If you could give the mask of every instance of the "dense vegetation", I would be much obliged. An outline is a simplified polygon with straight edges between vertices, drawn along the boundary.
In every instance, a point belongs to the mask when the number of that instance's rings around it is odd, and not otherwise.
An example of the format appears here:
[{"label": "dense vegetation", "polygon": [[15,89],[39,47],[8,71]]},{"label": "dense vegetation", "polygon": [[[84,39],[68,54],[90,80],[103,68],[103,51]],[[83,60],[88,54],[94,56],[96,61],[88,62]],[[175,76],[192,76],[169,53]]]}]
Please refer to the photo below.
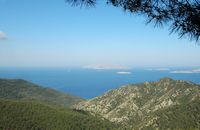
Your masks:
[{"label": "dense vegetation", "polygon": [[52,89],[42,87],[26,81],[19,79],[0,79],[0,130],[42,130],[102,130],[106,130],[115,129],[115,126],[107,120],[100,117],[95,116],[83,111],[79,111],[67,108],[76,103],[83,101],[83,99],[67,94],[62,93]]},{"label": "dense vegetation", "polygon": [[54,108],[49,106],[42,105],[42,104],[18,101],[4,100],[0,99],[0,129],[5,130],[111,130],[115,129],[113,123],[112,125],[109,121],[103,120],[99,119],[101,118],[91,116],[91,115],[85,112],[80,112],[69,109]]},{"label": "dense vegetation", "polygon": [[133,129],[137,130],[140,129],[150,130],[161,129],[163,130],[168,129],[200,129],[200,85],[196,84],[186,81],[179,80],[175,80],[168,78],[163,78],[159,81],[155,82],[148,82],[137,84],[131,84],[108,92],[99,97],[80,103],[74,106],[77,109],[84,110],[93,113],[99,114],[105,118],[109,120],[118,124],[121,124],[122,128]]},{"label": "dense vegetation", "polygon": [[28,101],[44,103],[49,105],[60,106],[68,106],[72,105],[81,101],[83,101],[83,99],[68,94],[62,93],[52,89],[42,87],[27,81],[19,79],[0,79],[0,98],[9,99],[19,100],[24,101]]},{"label": "dense vegetation", "polygon": [[[174,129],[183,130],[187,129],[196,130],[200,129],[200,85],[185,81],[179,80],[173,80],[169,78],[164,78],[157,82],[147,82],[139,84],[132,84],[110,91],[99,97],[86,101],[76,97],[58,92],[52,89],[44,88],[23,80],[0,79],[0,130],[76,130],[139,130],[137,129],[146,130],[150,130],[159,129],[157,130]],[[76,109],[72,109],[71,105],[75,103],[79,103],[72,106]],[[70,106],[71,108],[65,107]]]},{"label": "dense vegetation", "polygon": [[159,116],[159,120],[157,122],[157,126],[158,124],[160,128],[165,129],[169,128],[172,129],[179,129],[177,128],[186,129],[200,129],[200,99],[196,99],[198,100],[195,100],[190,103],[178,106],[177,106],[160,111],[157,113],[155,113]]},{"label": "dense vegetation", "polygon": [[[158,111],[154,113],[142,122],[140,124],[139,122],[137,126],[134,127],[138,128],[142,127],[143,130],[153,130],[157,128],[158,129],[164,130],[168,129],[185,130],[199,130],[200,128],[200,99],[198,98],[190,103],[179,105],[174,106],[161,110]],[[147,126],[145,126],[146,121],[149,120],[153,119],[154,118],[151,123]]]}]

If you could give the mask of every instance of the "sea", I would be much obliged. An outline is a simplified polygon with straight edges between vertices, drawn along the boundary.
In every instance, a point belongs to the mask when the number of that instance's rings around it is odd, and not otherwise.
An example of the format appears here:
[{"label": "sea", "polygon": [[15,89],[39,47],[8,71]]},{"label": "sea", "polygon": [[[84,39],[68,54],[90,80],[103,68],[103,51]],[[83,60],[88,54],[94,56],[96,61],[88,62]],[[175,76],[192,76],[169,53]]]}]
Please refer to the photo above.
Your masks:
[{"label": "sea", "polygon": [[147,81],[156,81],[164,77],[169,77],[178,80],[185,80],[200,84],[200,69],[196,68],[167,68],[142,68],[122,70],[114,69],[102,69],[68,68],[18,68],[0,67],[0,78],[17,79],[23,79],[45,87],[53,88],[54,89],[77,96],[87,99],[93,98],[97,96],[101,95],[109,90],[118,88],[125,85],[129,84],[140,83]]}]

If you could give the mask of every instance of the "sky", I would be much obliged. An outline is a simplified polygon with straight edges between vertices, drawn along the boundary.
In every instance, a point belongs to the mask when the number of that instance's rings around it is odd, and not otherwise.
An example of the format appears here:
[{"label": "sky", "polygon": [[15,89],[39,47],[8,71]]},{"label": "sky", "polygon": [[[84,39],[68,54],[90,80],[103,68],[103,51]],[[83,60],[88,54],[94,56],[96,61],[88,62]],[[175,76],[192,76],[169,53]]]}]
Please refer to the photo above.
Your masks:
[{"label": "sky", "polygon": [[200,46],[195,41],[191,41],[186,38],[179,39],[177,34],[169,34],[168,25],[160,28],[154,28],[153,24],[146,25],[145,17],[135,15],[125,12],[119,8],[116,8],[106,4],[106,2],[99,3],[94,7],[90,8],[84,7],[74,7],[66,3],[65,0],[0,0],[0,67],[70,67],[74,66],[79,67],[104,66],[115,67],[163,67],[186,66],[200,66]]}]

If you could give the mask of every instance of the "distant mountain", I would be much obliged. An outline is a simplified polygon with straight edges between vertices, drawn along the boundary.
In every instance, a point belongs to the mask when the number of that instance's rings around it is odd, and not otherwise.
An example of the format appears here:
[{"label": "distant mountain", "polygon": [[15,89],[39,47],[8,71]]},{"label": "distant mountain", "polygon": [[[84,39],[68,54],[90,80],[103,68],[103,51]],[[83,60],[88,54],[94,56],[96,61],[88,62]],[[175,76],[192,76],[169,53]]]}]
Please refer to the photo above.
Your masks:
[{"label": "distant mountain", "polygon": [[78,97],[63,93],[57,91],[49,88],[45,88],[32,83],[21,79],[0,79],[0,98],[7,99],[12,99],[22,101],[29,101],[43,103],[50,105],[59,106],[70,106],[81,101],[83,101],[84,100]]},{"label": "distant mountain", "polygon": [[100,118],[92,116],[88,113],[80,111],[77,111],[65,108],[56,108],[33,102],[19,101],[0,99],[0,130],[115,130],[115,125],[110,122],[106,120],[103,120]]},{"label": "distant mountain", "polygon": [[122,126],[120,129],[136,129],[134,130],[143,129],[151,130],[158,129],[200,129],[200,85],[196,84],[186,81],[179,80],[175,80],[168,78],[163,78],[156,82],[147,82],[139,84],[131,84],[108,92],[99,97],[73,105],[76,110],[82,110],[90,112],[90,113],[99,115],[105,118]]}]

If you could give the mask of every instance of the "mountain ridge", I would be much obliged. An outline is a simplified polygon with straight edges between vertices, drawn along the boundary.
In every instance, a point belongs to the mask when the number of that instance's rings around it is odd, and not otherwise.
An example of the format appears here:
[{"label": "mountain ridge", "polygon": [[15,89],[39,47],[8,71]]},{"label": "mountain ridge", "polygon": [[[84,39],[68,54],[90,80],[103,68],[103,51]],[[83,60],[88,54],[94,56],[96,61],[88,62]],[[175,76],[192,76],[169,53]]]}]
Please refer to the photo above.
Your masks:
[{"label": "mountain ridge", "polygon": [[98,116],[94,116],[87,112],[82,111],[78,111],[70,108],[70,106],[78,102],[83,101],[81,98],[60,92],[52,89],[46,88],[24,80],[20,79],[0,79],[0,130],[87,130],[91,129],[102,130],[113,130],[117,129],[115,124],[105,119],[103,119]]},{"label": "mountain ridge", "polygon": [[[165,77],[156,82],[148,82],[136,84],[131,84],[109,91],[98,97],[85,101],[79,103],[73,106],[75,107],[73,108],[82,110],[87,111],[94,114],[98,114],[111,121],[125,126],[129,126],[134,129],[139,129],[139,127],[135,127],[139,124],[144,124],[140,128],[144,129],[148,126],[149,122],[145,122],[146,118],[150,117],[158,122],[159,121],[156,115],[159,111],[171,111],[167,109],[176,110],[174,107],[182,107],[186,104],[189,104],[200,100],[200,85],[188,81],[178,80],[174,80],[170,78]],[[187,111],[183,108],[183,115],[187,115]],[[152,129],[161,128],[158,126],[151,126]],[[199,116],[197,119],[195,118],[196,121],[200,120]],[[200,111],[196,114],[200,115]],[[196,127],[200,127],[199,123]],[[181,129],[181,124],[180,127]]]},{"label": "mountain ridge", "polygon": [[15,128],[26,129],[68,129],[81,130],[79,129],[120,130],[152,130],[156,129],[160,130],[171,129],[196,130],[200,129],[200,85],[189,81],[179,80],[175,80],[165,77],[158,81],[133,84],[126,85],[116,89],[111,90],[98,97],[89,100],[85,100],[69,95],[57,91],[52,89],[45,88],[21,79],[0,79],[0,129],[17,129]]},{"label": "mountain ridge", "polygon": [[58,91],[53,89],[40,86],[28,81],[21,79],[1,79],[0,77],[0,98],[7,99],[12,99],[16,100],[37,102],[44,103],[50,105],[66,107],[70,106],[84,100],[82,98],[68,94],[61,92]]}]

